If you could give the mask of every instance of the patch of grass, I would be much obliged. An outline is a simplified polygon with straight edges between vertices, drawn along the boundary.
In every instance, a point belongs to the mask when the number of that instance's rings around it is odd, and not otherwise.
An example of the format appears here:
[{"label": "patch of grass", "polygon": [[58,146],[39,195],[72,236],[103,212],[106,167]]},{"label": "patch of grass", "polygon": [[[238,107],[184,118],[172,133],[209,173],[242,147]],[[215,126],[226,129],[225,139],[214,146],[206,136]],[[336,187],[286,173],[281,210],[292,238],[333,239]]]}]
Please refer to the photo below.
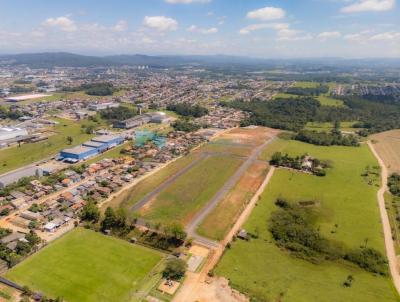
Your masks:
[{"label": "patch of grass", "polygon": [[315,88],[319,86],[321,84],[317,82],[301,81],[299,81],[295,83],[294,87],[299,88]]},{"label": "patch of grass", "polygon": [[7,273],[6,277],[20,284],[26,285],[51,297],[62,296],[66,301],[75,302],[120,301],[130,301],[131,297],[141,288],[142,282],[149,273],[163,257],[159,253],[124,241],[85,229],[78,228],[65,235],[12,269]]},{"label": "patch of grass", "polygon": [[[334,127],[334,123],[326,122],[325,123],[321,122],[308,122],[305,128],[306,130],[323,131],[327,132],[332,130]],[[354,123],[356,122],[349,122],[341,122],[340,124],[341,128],[340,129],[341,131],[354,132],[360,129],[353,128]]]},{"label": "patch of grass", "polygon": [[[54,155],[58,153],[61,149],[78,145],[93,137],[95,135],[86,134],[81,127],[83,124],[88,125],[95,123],[85,120],[79,122],[62,119],[54,119],[60,123],[51,129],[56,133],[50,136],[47,140],[35,143],[22,144],[20,147],[17,146],[0,150],[0,173],[4,173],[9,171]],[[72,137],[73,141],[71,145],[68,144],[67,139],[68,135]]]},{"label": "patch of grass", "polygon": [[319,95],[317,98],[321,105],[327,106],[342,107],[344,106],[344,102],[341,100],[335,99],[326,95]]},{"label": "patch of grass", "polygon": [[230,229],[237,218],[256,192],[263,181],[268,171],[268,164],[264,164],[256,163],[248,169],[235,186],[204,220],[199,226],[197,230],[197,233],[203,236],[216,240],[222,240]]},{"label": "patch of grass", "polygon": [[390,192],[386,192],[385,195],[385,202],[391,227],[393,240],[394,240],[394,245],[396,254],[400,254],[400,222],[396,219],[400,216],[399,209],[398,211],[400,204],[400,197],[393,196]]},{"label": "patch of grass", "polygon": [[[239,240],[232,244],[232,248],[227,250],[216,270],[216,274],[228,277],[234,287],[259,299],[255,301],[273,300],[282,300],[287,302],[324,301],[400,301],[396,293],[389,277],[376,276],[349,263],[325,261],[317,265],[294,257],[277,247],[268,229],[268,220],[271,214],[276,208],[274,203],[277,198],[284,198],[289,201],[310,200],[318,201],[319,213],[316,223],[322,235],[330,240],[343,243],[346,247],[356,249],[366,244],[384,254],[383,239],[376,198],[377,187],[368,185],[361,175],[367,166],[376,166],[376,160],[365,145],[358,148],[350,147],[320,147],[294,141],[277,140],[270,147],[293,156],[307,153],[314,157],[331,160],[333,164],[326,177],[322,178],[288,170],[277,170],[257,206],[244,226],[247,231],[260,234],[258,239],[252,239],[248,242]],[[350,274],[355,280],[350,288],[343,287],[343,283]],[[269,156],[270,152],[263,152],[265,157]]]},{"label": "patch of grass", "polygon": [[276,94],[273,98],[275,99],[284,98],[284,99],[289,98],[296,98],[300,96],[292,94],[284,93],[280,93]]},{"label": "patch of grass", "polygon": [[214,195],[224,184],[228,179],[236,170],[243,161],[235,157],[225,156],[212,156],[204,160],[174,181],[171,185],[158,194],[146,209],[142,209],[140,213],[143,218],[156,222],[167,223],[176,222],[187,223]]},{"label": "patch of grass", "polygon": [[190,155],[182,157],[171,163],[162,169],[158,171],[154,174],[148,177],[141,181],[136,185],[120,194],[114,199],[109,203],[104,206],[110,206],[114,208],[121,207],[125,208],[128,210],[135,204],[139,201],[147,194],[153,190],[160,185],[169,178],[178,172],[198,158],[200,156],[197,154],[190,154]]},{"label": "patch of grass", "polygon": [[253,150],[250,146],[243,146],[237,145],[237,146],[229,144],[229,142],[212,142],[199,149],[200,152],[223,153],[240,156],[249,156]]}]

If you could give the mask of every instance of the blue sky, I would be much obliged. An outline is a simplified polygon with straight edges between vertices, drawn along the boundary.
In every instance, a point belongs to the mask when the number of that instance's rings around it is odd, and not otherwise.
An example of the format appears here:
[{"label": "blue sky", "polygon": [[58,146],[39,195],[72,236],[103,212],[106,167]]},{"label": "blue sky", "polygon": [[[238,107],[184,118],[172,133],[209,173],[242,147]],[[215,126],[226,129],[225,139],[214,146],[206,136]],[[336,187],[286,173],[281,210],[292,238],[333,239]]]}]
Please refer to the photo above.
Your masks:
[{"label": "blue sky", "polygon": [[167,54],[224,54],[271,58],[328,57],[400,57],[400,9],[396,0],[207,0],[72,0],[65,1],[48,0],[0,0],[0,53],[7,53],[46,51],[66,51],[94,55],[143,53],[152,55]]}]

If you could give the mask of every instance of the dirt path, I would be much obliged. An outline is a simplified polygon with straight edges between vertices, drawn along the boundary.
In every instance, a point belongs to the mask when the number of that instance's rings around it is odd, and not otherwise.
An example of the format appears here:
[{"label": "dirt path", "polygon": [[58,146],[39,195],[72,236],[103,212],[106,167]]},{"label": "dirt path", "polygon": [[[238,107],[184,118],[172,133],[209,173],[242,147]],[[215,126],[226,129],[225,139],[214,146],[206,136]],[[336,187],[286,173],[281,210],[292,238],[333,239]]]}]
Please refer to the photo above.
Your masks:
[{"label": "dirt path", "polygon": [[389,262],[389,266],[393,281],[393,282],[398,293],[400,294],[400,276],[399,272],[397,259],[394,248],[394,243],[392,237],[391,228],[388,216],[385,205],[384,195],[387,189],[387,179],[389,175],[388,173],[388,169],[370,141],[369,140],[368,145],[374,155],[378,161],[381,168],[381,176],[382,180],[381,187],[378,192],[377,195],[381,218],[384,234],[384,239],[387,257]]},{"label": "dirt path", "polygon": [[198,301],[203,302],[220,302],[233,301],[237,302],[248,301],[233,291],[232,290],[232,295],[228,300],[227,296],[223,298],[218,296],[215,292],[221,291],[221,288],[215,286],[215,277],[211,284],[205,282],[209,271],[213,269],[218,262],[224,251],[226,244],[228,244],[246,221],[256,204],[260,196],[264,191],[271,179],[275,171],[275,167],[271,167],[266,177],[261,185],[230,231],[218,247],[210,249],[210,255],[208,258],[206,263],[200,273],[188,273],[184,284],[176,295],[173,300],[175,302],[194,302]]},{"label": "dirt path", "polygon": [[166,180],[154,190],[150,192],[147,194],[131,208],[131,211],[134,212],[140,209],[144,206],[149,202],[164,189],[166,188],[174,182],[177,178],[181,176],[187,172],[200,162],[207,158],[209,156],[207,155],[202,154],[199,158],[196,159],[188,165],[175,174],[170,177]]},{"label": "dirt path", "polygon": [[198,212],[194,218],[186,227],[186,231],[190,237],[200,237],[196,234],[196,230],[198,226],[204,219],[218,204],[235,185],[249,168],[253,164],[257,161],[259,156],[266,146],[272,142],[276,137],[272,137],[264,143],[256,148],[252,153],[238,169],[228,180],[213,197],[202,210]]}]

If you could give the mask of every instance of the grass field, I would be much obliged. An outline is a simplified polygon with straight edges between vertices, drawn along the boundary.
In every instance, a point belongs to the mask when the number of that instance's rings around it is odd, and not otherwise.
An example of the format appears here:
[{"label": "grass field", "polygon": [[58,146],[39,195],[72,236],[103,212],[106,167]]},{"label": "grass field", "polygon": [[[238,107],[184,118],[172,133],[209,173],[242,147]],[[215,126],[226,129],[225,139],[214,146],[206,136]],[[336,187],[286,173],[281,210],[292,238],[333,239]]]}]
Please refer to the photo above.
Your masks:
[{"label": "grass field", "polygon": [[70,146],[66,140],[67,136],[71,136],[73,139],[72,146],[79,145],[95,135],[86,134],[81,128],[81,125],[85,124],[86,125],[93,124],[93,122],[85,121],[81,121],[79,122],[61,119],[55,119],[60,123],[51,130],[57,132],[44,141],[35,143],[23,144],[19,147],[17,146],[0,150],[0,173],[4,173],[9,171],[40,160],[58,153],[62,149]]},{"label": "grass field", "polygon": [[400,173],[400,130],[393,130],[384,132],[372,135],[371,138],[374,143],[374,147],[377,151],[387,167],[390,172],[396,172]]},{"label": "grass field", "polygon": [[342,107],[344,106],[344,104],[342,100],[335,99],[326,95],[319,95],[317,98],[321,105],[327,106]]},{"label": "grass field", "polygon": [[110,206],[114,208],[122,207],[129,210],[132,206],[140,200],[147,194],[153,190],[160,185],[170,177],[177,173],[198,158],[201,155],[191,154],[187,156],[182,157],[171,163],[167,166],[141,181],[139,183],[128,190],[124,191],[111,201],[104,206]]},{"label": "grass field", "polygon": [[[334,128],[334,124],[332,123],[327,122],[323,123],[324,122],[310,122],[306,125],[305,129],[309,130],[322,131],[330,131]],[[341,122],[340,124],[341,128],[339,128],[343,131],[350,132],[354,132],[360,129],[353,128],[353,126],[356,123],[354,122]]]},{"label": "grass field", "polygon": [[301,88],[315,88],[319,86],[321,84],[317,82],[301,81],[297,81],[296,83],[295,81],[294,87]]},{"label": "grass field", "polygon": [[[349,248],[359,248],[368,238],[368,245],[384,253],[382,230],[376,198],[377,187],[369,184],[361,175],[367,165],[373,166],[378,164],[366,145],[356,147],[320,147],[294,141],[278,140],[271,145],[271,149],[297,155],[307,152],[312,156],[322,159],[331,159],[334,167],[329,170],[326,177],[318,177],[288,170],[277,170],[257,206],[243,228],[253,233],[258,230],[260,238],[247,241],[237,241],[227,251],[216,269],[217,274],[229,278],[233,286],[252,296],[258,297],[261,302],[267,299],[272,301],[299,302],[318,301],[322,302],[345,301],[400,301],[388,277],[378,277],[348,263],[332,262],[327,261],[317,265],[294,257],[276,247],[267,228],[267,222],[272,211],[276,210],[275,201],[279,196],[291,201],[308,200],[317,200],[320,214],[317,223],[322,234],[328,239],[340,242]],[[342,285],[348,275],[353,275],[355,281],[350,289]],[[272,152],[264,152],[263,157],[267,158]],[[339,225],[334,233],[335,224]]]},{"label": "grass field", "polygon": [[210,143],[199,149],[195,151],[197,152],[201,152],[218,153],[222,153],[240,156],[249,156],[252,152],[252,150],[251,146],[230,144],[229,142],[216,142],[214,143]]},{"label": "grass field", "polygon": [[193,216],[210,200],[236,170],[243,161],[239,158],[227,156],[210,156],[195,166],[183,175],[176,179],[172,184],[162,191],[138,213],[147,220],[164,223],[176,222],[180,222],[184,224],[188,223]]},{"label": "grass field", "polygon": [[255,163],[248,169],[235,186],[217,206],[210,213],[199,226],[197,233],[203,236],[216,240],[222,240],[235,222],[236,219],[251,199],[263,181],[268,171],[268,164],[264,163]]},{"label": "grass field", "polygon": [[26,285],[51,297],[62,296],[67,302],[131,301],[135,301],[134,296],[135,292],[140,289],[143,281],[150,272],[162,259],[162,255],[157,252],[88,230],[78,228],[65,235],[18,265],[6,274],[6,277],[20,284]]}]

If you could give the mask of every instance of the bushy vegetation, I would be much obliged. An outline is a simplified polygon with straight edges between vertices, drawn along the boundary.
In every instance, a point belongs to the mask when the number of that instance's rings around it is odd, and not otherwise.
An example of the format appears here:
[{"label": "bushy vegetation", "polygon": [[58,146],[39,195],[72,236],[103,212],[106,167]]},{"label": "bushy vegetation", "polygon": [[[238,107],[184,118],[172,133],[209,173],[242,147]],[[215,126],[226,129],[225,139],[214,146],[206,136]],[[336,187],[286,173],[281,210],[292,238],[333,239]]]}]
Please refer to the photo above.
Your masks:
[{"label": "bushy vegetation", "polygon": [[110,122],[113,122],[125,120],[133,117],[137,115],[137,111],[134,109],[123,106],[122,106],[115,108],[111,108],[105,109],[100,111],[100,117]]},{"label": "bushy vegetation", "polygon": [[197,117],[201,117],[207,114],[208,114],[208,109],[197,104],[195,105],[190,104],[186,103],[182,103],[178,104],[170,104],[167,106],[167,110],[173,111],[180,115],[185,116]]},{"label": "bushy vegetation", "polygon": [[325,260],[336,260],[343,259],[349,261],[370,272],[385,275],[387,274],[387,262],[383,255],[379,252],[373,249],[364,247],[359,249],[349,250],[342,244],[328,240],[323,236],[315,225],[317,212],[312,208],[306,207],[296,204],[292,204],[283,199],[278,199],[275,204],[279,209],[271,214],[269,221],[269,229],[275,241],[278,246],[285,249],[293,255],[300,258],[316,263]]},{"label": "bushy vegetation", "polygon": [[172,126],[176,131],[192,132],[196,131],[200,129],[200,126],[186,119],[181,119],[183,120],[178,120],[173,123]]},{"label": "bushy vegetation", "polygon": [[102,82],[97,82],[99,83],[94,83],[82,84],[81,86],[75,87],[64,87],[63,86],[62,91],[69,92],[74,92],[83,90],[86,94],[94,96],[108,96],[113,95],[113,93],[117,90],[113,85],[112,83]]},{"label": "bushy vegetation", "polygon": [[272,165],[290,168],[292,169],[308,171],[315,175],[320,176],[326,176],[326,168],[330,167],[330,163],[326,161],[322,161],[316,158],[311,158],[305,154],[301,156],[291,157],[287,154],[283,154],[280,152],[276,152],[271,156],[270,164]]},{"label": "bushy vegetation", "polygon": [[0,119],[7,119],[16,120],[19,118],[23,116],[23,114],[22,112],[18,110],[14,110],[6,108],[7,107],[0,106]]},{"label": "bushy vegetation", "polygon": [[180,259],[175,258],[168,260],[168,261],[164,270],[163,271],[163,277],[170,280],[180,280],[184,275],[187,269],[187,265],[185,261],[184,261]]},{"label": "bushy vegetation", "polygon": [[391,193],[396,196],[400,196],[400,174],[396,173],[394,173],[389,177],[388,182],[388,186]]},{"label": "bushy vegetation", "polygon": [[339,132],[336,133],[322,132],[311,130],[302,130],[294,136],[294,139],[304,142],[309,143],[316,145],[327,146],[337,145],[350,146],[359,146],[359,142],[357,136],[351,134],[349,135],[343,135]]}]

